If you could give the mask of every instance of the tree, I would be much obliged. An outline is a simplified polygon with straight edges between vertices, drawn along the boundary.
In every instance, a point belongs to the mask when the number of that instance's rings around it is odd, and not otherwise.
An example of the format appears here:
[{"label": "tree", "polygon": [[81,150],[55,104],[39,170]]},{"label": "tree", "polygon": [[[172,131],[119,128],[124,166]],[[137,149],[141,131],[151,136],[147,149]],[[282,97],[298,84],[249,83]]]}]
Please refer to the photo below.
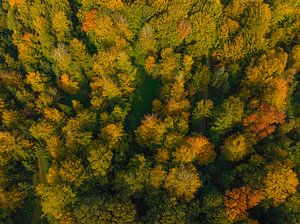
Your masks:
[{"label": "tree", "polygon": [[150,199],[148,199],[152,201],[148,203],[150,207],[145,218],[144,223],[166,224],[172,224],[174,223],[179,224],[183,224],[188,222],[187,212],[188,208],[184,205],[179,204],[176,200],[167,198],[164,196],[162,197],[157,198],[155,197]]},{"label": "tree", "polygon": [[298,192],[288,197],[285,203],[281,205],[280,209],[282,212],[282,219],[287,221],[292,224],[296,224],[300,219],[300,215],[298,211],[300,209],[298,209],[300,205],[300,199],[299,192]]},{"label": "tree", "polygon": [[175,54],[172,48],[165,48],[161,53],[161,62],[159,66],[159,76],[162,80],[164,82],[168,82],[173,81],[179,69],[179,60],[180,54]]},{"label": "tree", "polygon": [[130,161],[128,165],[128,169],[127,171],[119,172],[117,177],[116,180],[117,188],[120,189],[124,189],[128,191],[128,189],[130,194],[133,193],[142,192],[148,184],[149,180],[150,165],[143,154],[136,154]]},{"label": "tree", "polygon": [[223,202],[223,198],[221,194],[216,192],[217,193],[213,192],[215,193],[208,194],[203,198],[202,205],[203,203],[201,211],[206,214],[206,216],[208,223],[223,224],[228,224],[233,223],[229,216],[229,212],[226,208]]},{"label": "tree", "polygon": [[123,224],[131,223],[135,223],[137,212],[132,202],[128,200],[116,197],[114,198],[104,195],[102,196],[97,196],[89,197],[85,199],[79,204],[74,212],[75,223],[82,224],[88,224],[109,223],[125,223]]},{"label": "tree", "polygon": [[278,206],[284,202],[288,196],[296,192],[296,188],[298,185],[299,181],[298,181],[296,173],[292,170],[290,164],[286,164],[281,162],[274,162],[268,165],[267,165],[266,169],[267,173],[264,180],[266,198],[271,201],[273,205],[277,207]]},{"label": "tree", "polygon": [[26,196],[26,192],[19,189],[18,188],[17,186],[10,186],[9,179],[5,174],[3,168],[1,169],[0,178],[0,205],[2,209],[8,209],[13,211],[17,209],[18,208],[22,207],[22,205],[23,201]]},{"label": "tree", "polygon": [[271,81],[273,77],[275,77],[283,73],[284,70],[287,62],[287,58],[288,56],[287,54],[283,49],[279,48],[280,49],[273,49],[269,50],[258,58],[247,67],[246,72],[247,78],[247,82],[249,82],[258,86],[260,86],[265,83]]},{"label": "tree", "polygon": [[171,195],[176,197],[185,201],[189,201],[193,199],[197,190],[201,187],[203,183],[202,182],[197,174],[196,169],[193,165],[183,166],[185,165],[180,165],[179,167],[175,167],[171,169],[167,175],[167,176],[164,183],[164,187]]},{"label": "tree", "polygon": [[44,111],[44,117],[49,120],[53,122],[58,123],[58,124],[61,123],[64,117],[64,114],[62,112],[55,108],[45,108]]},{"label": "tree", "polygon": [[89,177],[86,171],[85,172],[85,168],[82,164],[82,162],[80,159],[76,158],[74,159],[68,159],[61,161],[59,173],[61,179],[65,181],[73,184],[78,187],[85,181],[89,178]]},{"label": "tree", "polygon": [[262,2],[252,2],[250,0],[243,12],[241,19],[241,24],[243,27],[242,33],[245,41],[245,45],[244,48],[247,53],[251,53],[266,48],[266,37],[265,37],[268,32],[270,28],[271,22],[271,16],[272,18],[271,11],[269,5]]},{"label": "tree", "polygon": [[26,75],[26,83],[31,85],[32,89],[37,92],[44,92],[46,89],[46,84],[48,80],[48,78],[42,75],[38,72],[33,72]]},{"label": "tree", "polygon": [[208,67],[207,66],[203,66],[197,69],[195,74],[193,74],[191,81],[191,88],[193,91],[206,92],[212,75]]},{"label": "tree", "polygon": [[264,97],[265,101],[276,108],[279,112],[280,111],[284,110],[286,104],[286,100],[288,93],[288,84],[286,80],[278,78],[274,78],[271,83],[269,88],[266,91]]},{"label": "tree", "polygon": [[18,35],[17,33],[14,34],[13,39],[14,44],[16,45],[18,49],[18,53],[20,60],[26,64],[28,63],[27,67],[29,71],[32,71],[31,67],[35,68],[40,58],[38,42],[36,37],[33,33],[29,33],[27,32],[22,35]]},{"label": "tree", "polygon": [[208,139],[202,136],[193,136],[195,137],[190,137],[186,138],[185,143],[173,153],[176,162],[187,163],[191,162],[195,160],[201,164],[202,165],[206,165],[210,162],[214,160],[216,154],[213,149],[213,144],[209,143]]},{"label": "tree", "polygon": [[75,145],[88,146],[92,139],[92,132],[94,128],[95,120],[95,113],[86,111],[83,111],[73,118],[69,118],[66,124],[62,129],[62,133],[63,132],[66,139],[66,145],[71,148],[77,146]]},{"label": "tree", "polygon": [[210,117],[212,115],[211,111],[213,107],[213,101],[209,100],[200,100],[195,108],[193,112],[193,119],[196,120],[201,120],[201,119]]},{"label": "tree", "polygon": [[110,147],[114,146],[120,141],[123,136],[124,135],[122,126],[117,124],[108,124],[108,125],[104,127],[101,131],[101,135],[105,140]]},{"label": "tree", "polygon": [[276,126],[274,125],[278,124],[282,124],[284,123],[285,115],[283,112],[276,111],[274,107],[267,104],[264,104],[260,105],[257,112],[253,114],[250,115],[243,120],[243,125],[249,129],[249,131],[256,135],[257,140],[260,140],[264,138],[275,131]]},{"label": "tree", "polygon": [[251,152],[251,140],[249,136],[246,136],[242,134],[238,134],[240,135],[232,135],[226,138],[224,142],[224,144],[221,149],[221,152],[225,158],[226,159],[230,161],[238,161],[242,159],[250,152]]},{"label": "tree", "polygon": [[61,42],[67,37],[69,37],[71,32],[71,22],[64,11],[56,11],[52,17],[52,27],[54,30],[56,34],[57,39]]},{"label": "tree", "polygon": [[[217,34],[216,29],[217,25],[214,17],[219,13],[221,9],[221,5],[213,4],[211,9],[209,5],[201,6],[204,8],[190,17],[192,27],[192,32],[187,38],[188,43],[195,41],[193,48],[189,48],[190,53],[199,57],[204,56],[208,56],[210,49],[214,48],[217,40]],[[200,3],[203,4],[211,4],[209,3]]]},{"label": "tree", "polygon": [[30,127],[30,131],[32,136],[37,139],[45,140],[49,138],[55,133],[55,126],[51,124],[51,123],[44,120]]},{"label": "tree", "polygon": [[56,185],[51,186],[43,185],[38,185],[36,190],[37,190],[38,195],[42,196],[41,197],[41,203],[43,211],[49,218],[53,217],[54,219],[59,220],[63,218],[66,214],[70,208],[70,206],[74,205],[75,202],[77,198],[76,199],[76,194],[72,189],[70,186],[63,184],[58,184]]},{"label": "tree", "polygon": [[164,123],[158,118],[154,115],[150,115],[145,117],[141,124],[136,131],[136,139],[138,143],[142,146],[151,147],[161,144],[164,138],[164,135],[166,131]]},{"label": "tree", "polygon": [[[151,53],[155,53],[157,51],[156,44],[157,46],[157,42],[154,37],[154,34],[152,26],[149,24],[145,24],[140,31],[139,36],[138,44],[140,49],[144,55],[147,55]],[[146,63],[144,64],[148,64],[150,65],[151,63],[150,61],[154,62],[155,58],[153,56],[149,56]],[[148,69],[146,70],[151,70],[151,66],[145,66]]]},{"label": "tree", "polygon": [[242,121],[242,117],[244,112],[244,104],[239,98],[231,96],[223,102],[219,111],[217,112],[215,120],[211,129],[211,130],[216,132],[220,134],[224,134],[227,131],[232,128],[237,124]]},{"label": "tree", "polygon": [[15,125],[18,125],[20,122],[21,118],[20,114],[16,111],[10,110],[4,110],[2,113],[2,121],[3,125],[7,127],[11,127]]},{"label": "tree", "polygon": [[249,186],[242,186],[242,187],[229,190],[225,191],[224,202],[225,207],[229,210],[229,216],[231,220],[235,221],[239,220],[243,220],[247,218],[247,210],[254,207],[263,199],[263,195],[262,192],[256,190],[252,190]]},{"label": "tree", "polygon": [[151,169],[149,177],[149,185],[154,188],[158,188],[161,187],[166,176],[166,173],[161,165],[159,165]]},{"label": "tree", "polygon": [[112,156],[113,158],[113,153],[107,146],[100,144],[96,142],[93,142],[89,147],[88,149],[89,153],[87,158],[93,171],[93,175],[97,177],[99,176],[101,177],[106,175],[109,170],[111,164]]},{"label": "tree", "polygon": [[65,91],[70,94],[74,94],[78,93],[79,89],[80,91],[79,83],[77,81],[73,80],[72,79],[68,74],[62,74],[60,78],[59,83],[60,87]]}]

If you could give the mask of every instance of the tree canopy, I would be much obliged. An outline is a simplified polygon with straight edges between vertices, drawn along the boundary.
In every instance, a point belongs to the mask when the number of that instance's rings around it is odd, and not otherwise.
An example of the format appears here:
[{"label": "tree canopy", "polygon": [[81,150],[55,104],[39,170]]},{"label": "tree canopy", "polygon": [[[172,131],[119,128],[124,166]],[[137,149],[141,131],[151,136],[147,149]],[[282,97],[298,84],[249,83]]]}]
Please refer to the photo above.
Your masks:
[{"label": "tree canopy", "polygon": [[95,223],[170,224],[191,224],[202,223],[215,224],[256,223],[300,224],[299,203],[300,135],[300,5],[298,0],[60,0],[1,0],[0,5],[0,223],[11,224],[91,224]]}]

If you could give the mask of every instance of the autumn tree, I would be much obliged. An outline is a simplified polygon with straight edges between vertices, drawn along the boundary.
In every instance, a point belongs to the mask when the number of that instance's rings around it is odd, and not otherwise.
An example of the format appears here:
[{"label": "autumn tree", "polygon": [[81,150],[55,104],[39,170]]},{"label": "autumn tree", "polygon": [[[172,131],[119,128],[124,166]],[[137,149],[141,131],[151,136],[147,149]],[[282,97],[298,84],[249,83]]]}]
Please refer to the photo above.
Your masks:
[{"label": "autumn tree", "polygon": [[113,153],[108,147],[97,142],[94,142],[89,146],[88,151],[88,156],[87,158],[91,167],[93,171],[93,175],[96,177],[100,176],[105,176],[107,173],[111,164],[112,156],[113,158]]},{"label": "autumn tree", "polygon": [[67,123],[66,124],[62,129],[63,132],[66,139],[66,142],[67,146],[71,148],[76,146],[77,145],[88,146],[92,139],[93,127],[95,118],[95,114],[91,112],[86,111],[86,112],[79,113],[76,117],[68,119]]},{"label": "autumn tree", "polygon": [[145,218],[145,222],[156,223],[162,224],[163,223],[169,224],[176,223],[186,223],[190,221],[188,215],[188,207],[177,202],[177,200],[173,198],[173,199],[168,198],[164,196],[159,198],[156,196],[157,197],[152,197],[148,199],[148,203],[151,209],[148,210]]},{"label": "autumn tree", "polygon": [[160,119],[153,115],[149,116],[146,116],[139,127],[138,128],[136,132],[136,138],[138,143],[143,146],[153,147],[153,146],[161,144],[164,138],[165,129],[165,125],[164,124]]},{"label": "autumn tree", "polygon": [[134,223],[136,218],[137,212],[134,205],[130,200],[125,199],[114,198],[107,196],[95,196],[93,197],[89,197],[85,199],[80,203],[78,205],[74,212],[75,223],[89,224],[106,223]]},{"label": "autumn tree", "polygon": [[194,198],[195,194],[197,191],[202,185],[203,184],[198,175],[194,166],[190,165],[186,166],[182,165],[181,166],[172,168],[167,175],[163,186],[171,195],[183,200],[188,201],[192,200]]},{"label": "autumn tree", "polygon": [[210,100],[200,100],[197,104],[193,112],[193,119],[196,120],[201,120],[201,119],[210,117],[212,114],[211,109],[212,111],[213,106],[213,102]]},{"label": "autumn tree", "polygon": [[228,210],[230,219],[235,221],[239,220],[243,220],[247,218],[247,210],[252,208],[256,206],[263,198],[263,196],[262,192],[256,190],[252,190],[249,186],[242,186],[242,187],[229,190],[228,189],[225,193],[224,200],[224,204],[225,206]]},{"label": "autumn tree", "polygon": [[125,192],[129,190],[130,192],[128,193],[134,193],[143,191],[147,185],[149,180],[150,165],[143,154],[137,154],[136,156],[131,159],[128,165],[128,171],[126,172],[119,172],[119,173],[116,179],[117,184],[117,188],[125,190]]},{"label": "autumn tree", "polygon": [[0,7],[0,223],[49,223],[70,224],[93,223],[153,223],[157,224],[180,223],[246,224],[269,223],[299,223],[299,196],[298,189],[300,118],[299,65],[299,1],[295,0],[185,0],[74,0],[2,0]]},{"label": "autumn tree", "polygon": [[207,165],[209,162],[213,161],[216,155],[214,151],[213,146],[208,140],[208,139],[202,136],[192,136],[194,137],[190,137],[186,138],[185,143],[175,151],[173,155],[176,162],[187,163],[196,160],[199,164],[203,165]]},{"label": "autumn tree", "polygon": [[252,137],[241,134],[237,135],[234,135],[230,136],[225,139],[224,144],[221,149],[221,152],[225,158],[226,159],[230,161],[238,161],[242,159],[250,152],[251,152],[251,138]]},{"label": "autumn tree", "polygon": [[76,200],[76,194],[72,189],[71,187],[65,184],[61,185],[57,184],[52,186],[42,185],[37,186],[37,192],[41,197],[41,202],[42,208],[44,213],[51,218],[53,217],[54,219],[58,220],[62,219],[64,215],[68,212],[68,207],[74,205],[74,204]]},{"label": "autumn tree", "polygon": [[275,207],[276,206],[277,206],[284,202],[288,196],[296,192],[296,186],[297,188],[299,182],[296,174],[291,168],[290,164],[287,164],[279,162],[275,162],[268,165],[267,165],[266,169],[267,173],[265,178],[264,180],[265,190],[265,194],[267,199],[271,200]]},{"label": "autumn tree", "polygon": [[229,216],[229,212],[226,208],[223,202],[223,197],[220,193],[216,192],[213,192],[213,193],[205,195],[205,196],[202,201],[203,206],[201,207],[201,211],[206,214],[207,221],[210,223],[223,224],[228,224],[233,223]]},{"label": "autumn tree", "polygon": [[243,125],[249,129],[249,131],[256,135],[256,138],[259,140],[264,138],[275,131],[276,127],[276,124],[282,124],[284,123],[285,115],[283,112],[277,111],[274,107],[267,104],[264,104],[260,105],[257,112],[250,115],[243,120]]},{"label": "autumn tree", "polygon": [[71,183],[78,187],[85,181],[89,178],[88,174],[86,171],[84,166],[83,165],[81,160],[77,158],[73,159],[68,159],[61,161],[60,167],[59,174],[63,181]]}]

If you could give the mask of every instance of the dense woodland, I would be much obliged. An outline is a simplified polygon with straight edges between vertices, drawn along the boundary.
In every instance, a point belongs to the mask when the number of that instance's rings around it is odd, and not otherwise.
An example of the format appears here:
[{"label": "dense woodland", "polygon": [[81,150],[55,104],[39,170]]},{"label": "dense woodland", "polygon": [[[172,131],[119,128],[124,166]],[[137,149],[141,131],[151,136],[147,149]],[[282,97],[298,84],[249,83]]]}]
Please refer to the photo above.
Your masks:
[{"label": "dense woodland", "polygon": [[0,223],[7,224],[144,224],[235,224],[300,224],[300,197],[299,190],[300,150],[300,1],[294,0],[68,0],[0,0]]}]

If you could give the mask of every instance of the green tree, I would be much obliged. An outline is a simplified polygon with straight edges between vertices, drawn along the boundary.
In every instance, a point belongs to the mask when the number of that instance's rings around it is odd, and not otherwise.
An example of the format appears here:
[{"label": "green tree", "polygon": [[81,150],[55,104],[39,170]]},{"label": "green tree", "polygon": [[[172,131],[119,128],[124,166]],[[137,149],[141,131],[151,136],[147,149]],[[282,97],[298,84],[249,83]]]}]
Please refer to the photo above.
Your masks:
[{"label": "green tree", "polygon": [[75,223],[82,224],[88,224],[109,223],[135,223],[137,212],[132,202],[128,200],[120,198],[115,198],[108,196],[96,196],[94,197],[89,197],[84,199],[78,206],[74,211],[74,215]]},{"label": "green tree", "polygon": [[234,126],[238,124],[242,121],[242,117],[244,112],[244,104],[239,98],[231,96],[222,103],[221,108],[217,111],[211,130],[216,132],[220,134],[223,134],[234,127]]}]

